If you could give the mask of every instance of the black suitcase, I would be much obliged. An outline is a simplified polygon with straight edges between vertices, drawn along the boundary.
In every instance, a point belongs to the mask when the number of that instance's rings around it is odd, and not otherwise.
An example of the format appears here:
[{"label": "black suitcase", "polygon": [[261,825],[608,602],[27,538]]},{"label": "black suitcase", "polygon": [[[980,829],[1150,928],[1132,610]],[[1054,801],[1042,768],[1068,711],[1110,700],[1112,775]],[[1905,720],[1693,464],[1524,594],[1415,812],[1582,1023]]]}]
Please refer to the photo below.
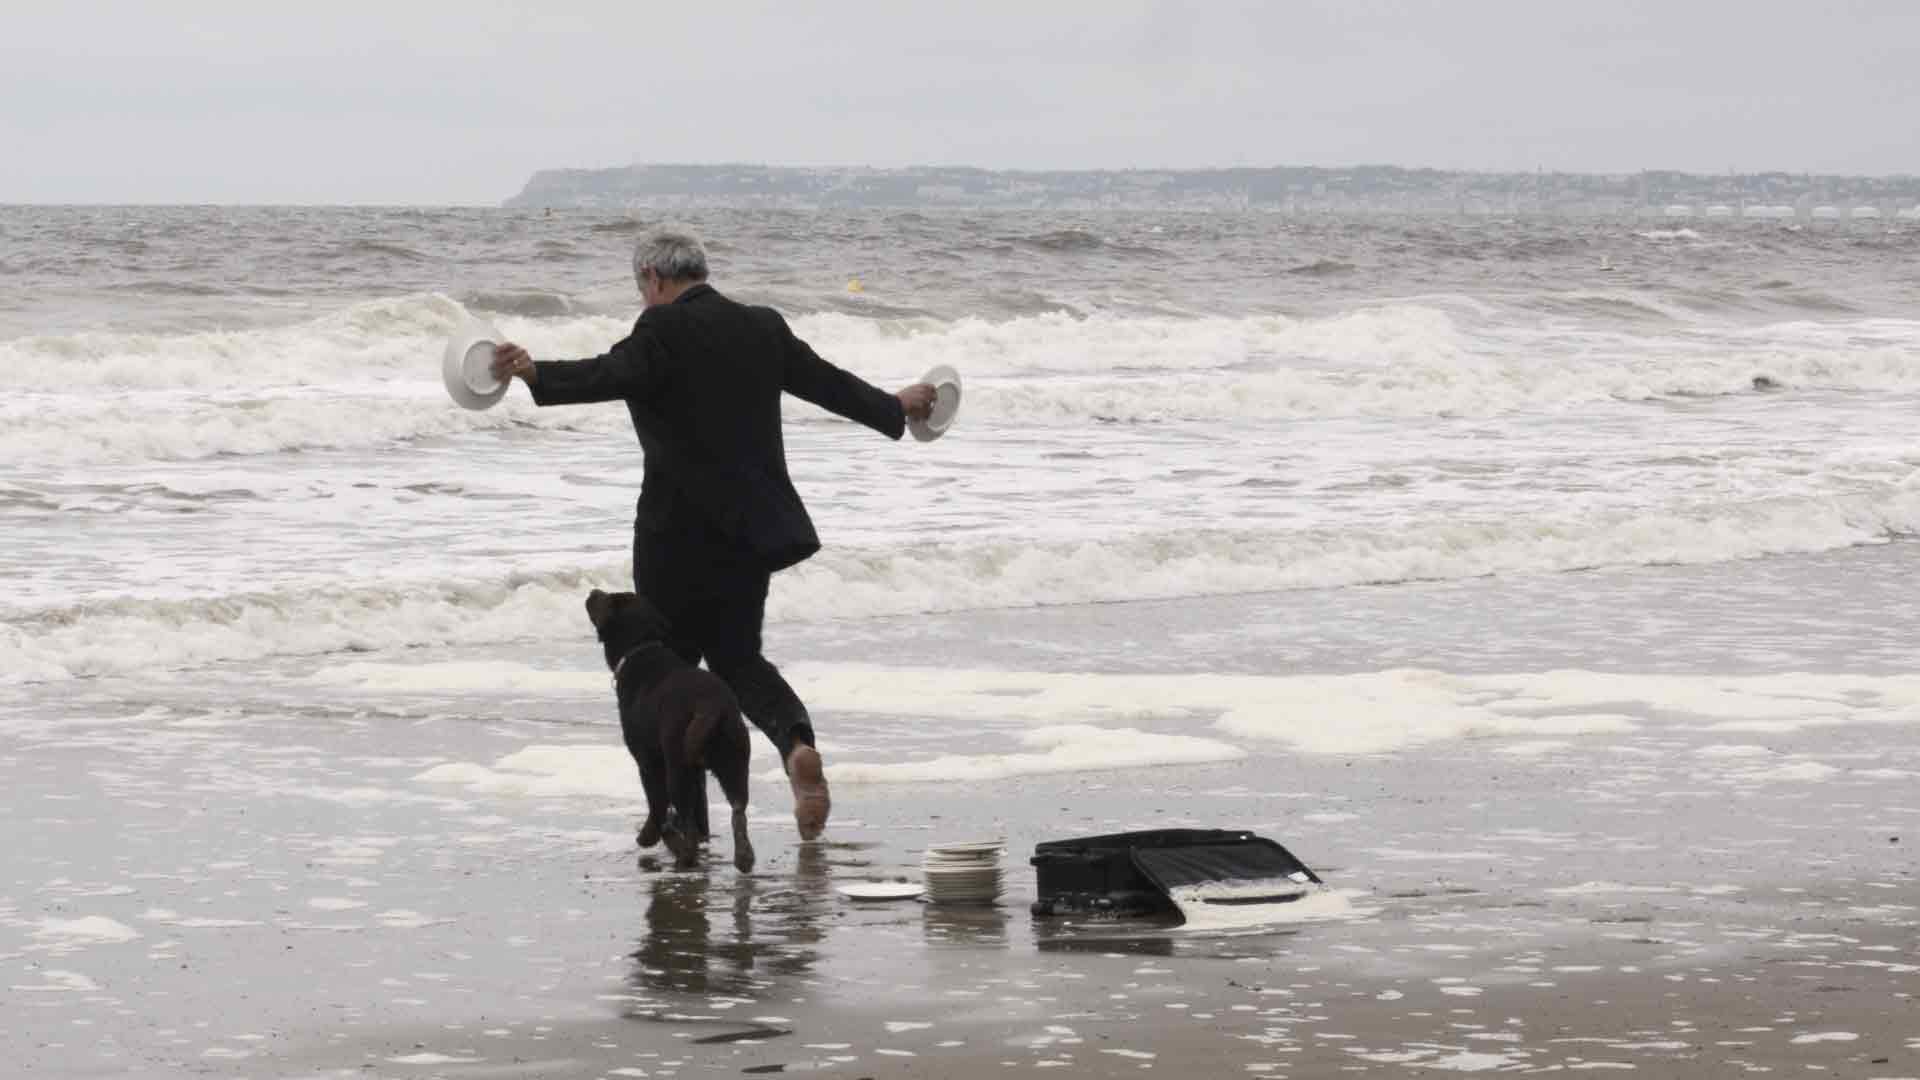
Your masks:
[{"label": "black suitcase", "polygon": [[1275,883],[1283,894],[1229,902],[1258,902],[1293,899],[1304,893],[1306,883],[1320,884],[1320,879],[1281,845],[1244,830],[1163,829],[1038,843],[1030,862],[1036,869],[1037,897],[1031,909],[1036,917],[1081,914],[1152,916],[1175,908],[1168,889],[1197,884]]}]

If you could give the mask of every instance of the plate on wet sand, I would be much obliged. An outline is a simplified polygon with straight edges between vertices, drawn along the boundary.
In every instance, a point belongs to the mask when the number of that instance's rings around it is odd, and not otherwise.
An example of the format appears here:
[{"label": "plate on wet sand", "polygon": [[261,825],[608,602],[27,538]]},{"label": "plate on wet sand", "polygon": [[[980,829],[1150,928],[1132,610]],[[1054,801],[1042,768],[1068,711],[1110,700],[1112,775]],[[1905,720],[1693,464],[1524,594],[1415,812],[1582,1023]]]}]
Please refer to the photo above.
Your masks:
[{"label": "plate on wet sand", "polygon": [[917,441],[927,442],[939,438],[952,423],[959,409],[961,398],[961,382],[957,371],[949,365],[936,365],[919,380],[936,388],[936,397],[930,415],[924,420],[909,418],[907,427]]},{"label": "plate on wet sand", "polygon": [[462,326],[449,340],[443,356],[442,375],[446,389],[455,402],[468,409],[485,410],[504,398],[511,380],[496,380],[490,371],[496,345],[504,339],[493,327],[479,322],[471,322]]},{"label": "plate on wet sand", "polygon": [[1004,877],[1000,860],[1004,844],[1000,841],[977,841],[930,845],[923,854],[922,869],[928,900],[933,903],[989,903],[997,899],[1003,891]]},{"label": "plate on wet sand", "polygon": [[1005,847],[1004,841],[998,840],[937,844],[926,849],[926,854],[951,855],[965,856],[971,854],[975,857],[980,857],[979,853],[997,852]]},{"label": "plate on wet sand", "polygon": [[844,896],[856,901],[877,902],[907,900],[919,897],[924,889],[920,884],[909,882],[887,881],[868,881],[845,884],[838,887],[838,891]]}]

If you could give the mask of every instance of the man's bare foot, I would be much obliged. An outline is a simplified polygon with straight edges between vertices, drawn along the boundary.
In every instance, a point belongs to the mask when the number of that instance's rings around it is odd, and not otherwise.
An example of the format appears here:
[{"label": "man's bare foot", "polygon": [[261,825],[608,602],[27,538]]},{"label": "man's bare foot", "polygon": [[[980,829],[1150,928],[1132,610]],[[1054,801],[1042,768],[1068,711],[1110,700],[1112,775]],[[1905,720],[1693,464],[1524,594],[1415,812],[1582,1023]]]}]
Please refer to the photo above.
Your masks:
[{"label": "man's bare foot", "polygon": [[831,801],[820,755],[814,747],[800,743],[789,754],[785,763],[794,798],[794,815],[801,840],[815,840],[823,831],[830,815]]}]

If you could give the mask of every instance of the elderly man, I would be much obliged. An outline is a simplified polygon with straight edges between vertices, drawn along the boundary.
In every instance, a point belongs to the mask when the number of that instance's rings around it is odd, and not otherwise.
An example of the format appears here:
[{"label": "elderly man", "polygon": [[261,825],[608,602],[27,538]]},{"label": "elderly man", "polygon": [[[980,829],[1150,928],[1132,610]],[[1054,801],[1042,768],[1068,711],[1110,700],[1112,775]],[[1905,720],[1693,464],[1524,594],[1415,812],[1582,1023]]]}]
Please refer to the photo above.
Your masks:
[{"label": "elderly man", "polygon": [[762,623],[771,574],[811,556],[821,544],[789,476],[784,454],[780,396],[785,391],[898,440],[908,418],[927,416],[936,390],[921,383],[890,395],[819,357],[773,309],[735,303],[709,285],[706,254],[696,238],[660,231],[638,242],[632,263],[645,308],[630,334],[598,358],[535,362],[524,348],[508,343],[496,348],[495,377],[519,377],[540,406],[625,400],[644,453],[643,481],[637,509],[633,561],[636,590],[661,610],[674,625],[672,647],[690,663],[706,662],[734,691],[748,717],[778,748],[794,793],[796,822],[802,840],[819,836],[830,813],[830,796],[811,721],[801,700],[762,653]]}]

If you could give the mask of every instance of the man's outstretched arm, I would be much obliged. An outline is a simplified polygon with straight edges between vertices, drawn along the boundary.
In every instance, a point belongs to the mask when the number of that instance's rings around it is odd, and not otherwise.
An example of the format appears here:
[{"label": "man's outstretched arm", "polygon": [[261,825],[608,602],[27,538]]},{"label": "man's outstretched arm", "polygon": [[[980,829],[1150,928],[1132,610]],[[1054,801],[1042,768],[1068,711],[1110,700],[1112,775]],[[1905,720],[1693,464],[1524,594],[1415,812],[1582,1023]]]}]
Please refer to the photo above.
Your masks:
[{"label": "man's outstretched arm", "polygon": [[536,361],[521,347],[510,342],[497,346],[492,370],[496,378],[519,377],[527,384],[537,405],[579,404],[649,397],[659,382],[661,363],[651,332],[636,326],[634,333],[614,345],[607,353],[588,359],[565,361]]},{"label": "man's outstretched arm", "polygon": [[786,391],[822,408],[896,439],[904,435],[906,418],[923,418],[931,411],[935,389],[928,384],[915,384],[895,394],[889,394],[823,359],[805,342],[791,333],[782,320],[784,376],[783,386]]}]

